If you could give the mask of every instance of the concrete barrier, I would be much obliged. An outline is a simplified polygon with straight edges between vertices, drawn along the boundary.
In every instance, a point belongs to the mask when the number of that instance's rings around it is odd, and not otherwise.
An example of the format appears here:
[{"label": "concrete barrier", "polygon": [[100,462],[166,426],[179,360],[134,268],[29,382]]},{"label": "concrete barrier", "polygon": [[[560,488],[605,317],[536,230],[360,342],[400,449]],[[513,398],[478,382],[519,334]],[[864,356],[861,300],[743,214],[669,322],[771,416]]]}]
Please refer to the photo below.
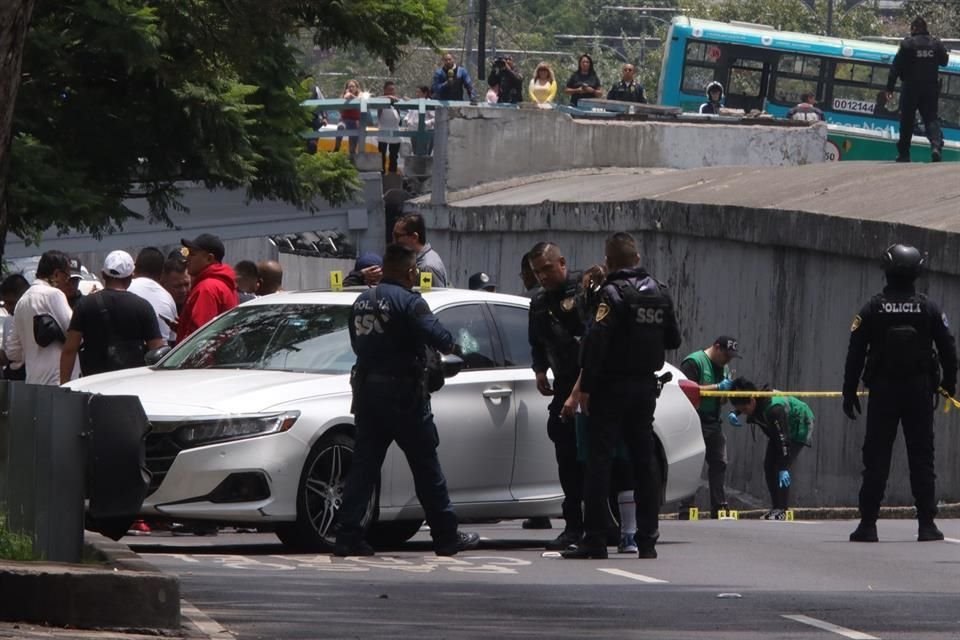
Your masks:
[{"label": "concrete barrier", "polygon": [[[734,362],[735,373],[786,390],[840,390],[851,320],[865,301],[884,286],[878,258],[883,248],[896,241],[914,244],[929,252],[932,271],[920,280],[918,288],[940,303],[950,318],[960,318],[960,250],[960,222],[955,217],[960,188],[950,168],[844,163],[779,169],[732,167],[680,172],[631,170],[582,171],[540,176],[453,195],[448,206],[430,207],[425,199],[418,201],[426,217],[430,242],[447,261],[448,273],[456,286],[464,286],[469,273],[482,270],[495,276],[504,292],[519,292],[519,258],[538,240],[558,242],[572,266],[580,268],[603,260],[603,241],[611,231],[628,230],[639,239],[644,266],[668,285],[675,298],[684,341],[682,349],[668,356],[675,365],[689,352],[707,347],[722,332],[739,337],[743,359]],[[794,470],[793,501],[797,506],[856,505],[861,472],[860,452],[866,419],[851,422],[842,415],[840,400],[811,400],[818,421],[812,448],[801,454]],[[729,486],[768,501],[762,470],[766,437],[728,426]],[[960,411],[936,415],[938,496],[947,502],[960,502]],[[900,438],[895,448],[886,505],[912,505],[904,447]]]},{"label": "concrete barrier", "polygon": [[[806,128],[576,119],[557,111],[536,109],[488,109],[473,107],[461,107],[438,113],[438,120],[450,118],[446,142],[437,141],[438,148],[446,147],[445,173],[447,190],[463,189],[482,183],[567,169],[609,167],[665,167],[679,169],[730,165],[780,166],[825,162],[826,128],[820,125]],[[445,128],[437,125],[438,137]],[[442,153],[438,152],[436,162],[441,162]]]}]

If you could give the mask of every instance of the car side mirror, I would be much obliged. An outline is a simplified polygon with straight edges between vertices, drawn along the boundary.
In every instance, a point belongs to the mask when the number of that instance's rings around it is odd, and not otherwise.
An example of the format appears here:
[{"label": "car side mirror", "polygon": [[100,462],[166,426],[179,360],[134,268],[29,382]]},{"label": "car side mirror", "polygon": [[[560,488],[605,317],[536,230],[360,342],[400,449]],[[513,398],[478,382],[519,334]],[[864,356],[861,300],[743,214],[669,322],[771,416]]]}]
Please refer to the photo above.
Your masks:
[{"label": "car side mirror", "polygon": [[145,364],[148,366],[152,366],[156,364],[173,349],[169,346],[163,346],[147,352],[144,357]]},{"label": "car side mirror", "polygon": [[448,378],[456,376],[461,371],[465,364],[464,360],[460,357],[452,354],[441,356],[441,361],[444,378]]}]

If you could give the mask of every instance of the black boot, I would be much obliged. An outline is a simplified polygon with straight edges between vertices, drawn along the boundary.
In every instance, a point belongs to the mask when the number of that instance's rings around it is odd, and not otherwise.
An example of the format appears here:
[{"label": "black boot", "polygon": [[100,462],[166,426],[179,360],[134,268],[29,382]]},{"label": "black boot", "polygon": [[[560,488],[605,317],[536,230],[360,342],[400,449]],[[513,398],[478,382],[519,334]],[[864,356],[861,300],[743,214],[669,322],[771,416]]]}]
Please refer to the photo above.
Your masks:
[{"label": "black boot", "polygon": [[566,559],[607,559],[608,555],[607,548],[602,538],[598,538],[594,536],[585,536],[579,543],[567,550],[561,552],[561,556]]},{"label": "black boot", "polygon": [[525,519],[522,523],[522,528],[534,530],[539,529],[551,529],[552,525],[549,517],[533,517]]},{"label": "black boot", "polygon": [[863,520],[862,519],[856,530],[850,534],[849,539],[852,542],[878,542],[878,536],[875,522],[871,522]]},{"label": "black boot", "polygon": [[944,540],[944,535],[941,530],[937,527],[933,520],[928,521],[922,521],[919,523],[917,540],[921,542],[928,541],[940,541]]},{"label": "black boot", "polygon": [[931,160],[934,164],[942,161],[942,151],[938,148],[933,148],[931,155]]},{"label": "black boot", "polygon": [[581,531],[570,529],[565,529],[561,534],[551,541],[547,542],[545,546],[547,550],[560,551],[566,550],[567,548],[580,542],[582,535]]},{"label": "black boot", "polygon": [[334,547],[333,554],[338,557],[359,556],[371,556],[375,555],[375,551],[373,547],[364,540],[344,539],[342,540],[338,538]]}]

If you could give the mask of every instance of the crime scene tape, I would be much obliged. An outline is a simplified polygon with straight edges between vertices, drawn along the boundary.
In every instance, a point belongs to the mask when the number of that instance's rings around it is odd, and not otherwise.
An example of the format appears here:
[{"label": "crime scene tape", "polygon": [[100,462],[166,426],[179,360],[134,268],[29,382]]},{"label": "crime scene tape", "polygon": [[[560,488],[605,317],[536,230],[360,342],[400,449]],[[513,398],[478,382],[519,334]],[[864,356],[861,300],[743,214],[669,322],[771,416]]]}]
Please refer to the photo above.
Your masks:
[{"label": "crime scene tape", "polygon": [[[756,397],[781,397],[785,396],[800,397],[839,398],[843,396],[843,392],[833,391],[781,391],[777,390],[769,391],[731,391],[709,390],[700,390],[700,397],[743,397],[747,398]],[[858,391],[857,396],[868,396],[868,391]],[[958,408],[960,408],[960,402],[958,402]]]},{"label": "crime scene tape", "polygon": [[960,409],[960,401],[954,397],[949,395],[949,393],[941,387],[938,388],[938,392],[941,396],[945,398],[944,407],[944,413],[949,413],[951,407],[954,408]]}]

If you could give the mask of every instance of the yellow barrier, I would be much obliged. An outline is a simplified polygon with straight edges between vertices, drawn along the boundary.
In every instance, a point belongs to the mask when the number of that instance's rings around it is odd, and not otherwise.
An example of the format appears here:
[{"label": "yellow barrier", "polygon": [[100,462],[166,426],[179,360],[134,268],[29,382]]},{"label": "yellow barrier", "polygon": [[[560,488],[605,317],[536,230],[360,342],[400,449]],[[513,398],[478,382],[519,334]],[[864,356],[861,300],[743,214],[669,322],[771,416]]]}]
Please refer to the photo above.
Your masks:
[{"label": "yellow barrier", "polygon": [[[823,398],[841,398],[844,393],[832,391],[736,391],[700,390],[700,397],[745,398],[766,398],[790,396],[794,397]],[[950,395],[941,387],[936,392],[945,399],[944,406],[944,413],[948,413],[952,408],[960,409],[960,400]],[[858,391],[857,395],[862,397],[870,394],[866,391]]]}]

